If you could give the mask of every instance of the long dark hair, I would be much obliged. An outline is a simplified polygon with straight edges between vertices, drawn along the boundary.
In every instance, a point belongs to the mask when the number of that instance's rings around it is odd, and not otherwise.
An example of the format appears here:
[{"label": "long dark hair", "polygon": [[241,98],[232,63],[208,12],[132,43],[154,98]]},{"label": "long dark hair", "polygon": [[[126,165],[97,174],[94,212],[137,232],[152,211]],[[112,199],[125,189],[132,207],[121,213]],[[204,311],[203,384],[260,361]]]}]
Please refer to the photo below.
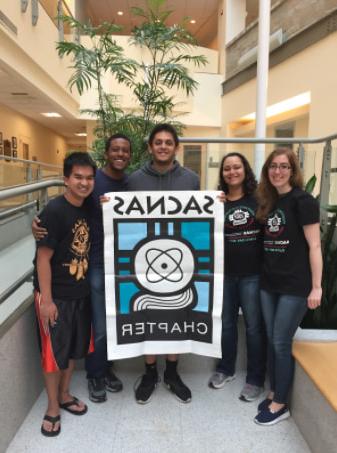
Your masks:
[{"label": "long dark hair", "polygon": [[243,190],[245,195],[250,195],[254,193],[257,187],[257,183],[256,178],[252,169],[247,159],[241,154],[237,152],[232,152],[227,154],[222,158],[219,170],[219,182],[218,189],[223,191],[226,195],[229,191],[228,186],[224,179],[223,174],[223,166],[226,159],[230,157],[238,157],[241,161],[243,165],[245,173],[245,177],[243,183]]},{"label": "long dark hair", "polygon": [[263,166],[261,174],[261,179],[257,191],[258,208],[256,216],[259,221],[264,222],[269,214],[272,210],[279,196],[277,191],[270,181],[268,171],[271,164],[274,158],[281,155],[285,155],[288,159],[291,169],[291,175],[289,181],[290,186],[293,188],[297,187],[302,189],[303,185],[303,178],[297,158],[294,152],[290,148],[284,147],[280,147],[273,150],[271,154],[267,158]]}]

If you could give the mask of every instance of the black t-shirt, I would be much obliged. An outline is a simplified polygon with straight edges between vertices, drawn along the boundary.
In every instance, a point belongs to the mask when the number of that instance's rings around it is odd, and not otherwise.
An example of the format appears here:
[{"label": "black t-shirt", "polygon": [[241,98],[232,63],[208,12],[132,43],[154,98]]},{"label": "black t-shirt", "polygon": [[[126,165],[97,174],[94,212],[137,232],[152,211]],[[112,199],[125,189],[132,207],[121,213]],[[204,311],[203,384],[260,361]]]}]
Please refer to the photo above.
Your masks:
[{"label": "black t-shirt", "polygon": [[262,226],[256,220],[255,216],[257,205],[255,198],[251,195],[246,195],[240,199],[235,201],[227,201],[225,204],[225,274],[229,275],[242,276],[260,274],[261,270],[262,252]]},{"label": "black t-shirt", "polygon": [[263,269],[261,287],[270,292],[304,297],[308,296],[312,288],[311,273],[309,258],[309,247],[304,235],[303,226],[318,223],[319,221],[319,204],[310,194],[298,188],[295,188],[283,196],[280,196],[273,211],[268,216],[264,229],[264,252]]},{"label": "black t-shirt", "polygon": [[[36,243],[37,248],[44,246],[54,250],[54,253],[51,260],[52,280],[52,296],[58,298],[66,300],[83,298],[89,295],[89,284],[86,277],[86,273],[88,268],[88,259],[90,245],[89,238],[89,231],[87,210],[83,207],[78,207],[74,206],[67,201],[63,195],[50,201],[40,214],[41,225],[47,229],[48,235]],[[36,267],[36,256],[35,258],[34,287],[39,291],[39,286]]]}]

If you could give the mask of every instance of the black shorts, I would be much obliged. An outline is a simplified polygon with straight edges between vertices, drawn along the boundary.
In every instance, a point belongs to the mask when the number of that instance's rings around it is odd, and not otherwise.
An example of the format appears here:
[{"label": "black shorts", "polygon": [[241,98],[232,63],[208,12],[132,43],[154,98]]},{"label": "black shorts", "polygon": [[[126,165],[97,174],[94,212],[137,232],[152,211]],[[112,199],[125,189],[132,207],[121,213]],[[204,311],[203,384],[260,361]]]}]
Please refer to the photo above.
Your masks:
[{"label": "black shorts", "polygon": [[68,300],[52,299],[58,310],[58,317],[54,327],[49,326],[49,332],[45,332],[40,317],[40,312],[39,308],[41,297],[39,291],[34,292],[35,307],[38,323],[38,332],[41,356],[42,367],[44,372],[54,372],[68,368],[70,359],[80,359],[86,356],[88,353],[93,351],[93,339],[91,329],[91,322],[90,301],[89,297],[73,300]]}]

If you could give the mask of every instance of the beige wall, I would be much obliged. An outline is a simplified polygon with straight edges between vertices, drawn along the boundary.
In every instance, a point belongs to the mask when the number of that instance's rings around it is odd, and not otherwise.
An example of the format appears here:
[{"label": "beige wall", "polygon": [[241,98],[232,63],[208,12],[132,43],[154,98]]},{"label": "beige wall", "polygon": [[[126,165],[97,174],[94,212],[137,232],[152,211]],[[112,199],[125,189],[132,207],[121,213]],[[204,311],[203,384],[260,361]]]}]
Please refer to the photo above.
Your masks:
[{"label": "beige wall", "polygon": [[26,13],[21,13],[20,1],[0,0],[0,9],[17,28],[17,35],[4,26],[0,24],[0,62],[25,79],[28,83],[33,85],[59,105],[62,112],[73,117],[78,117],[78,104],[79,98],[75,90],[72,94],[67,87],[67,83],[71,75],[71,71],[67,68],[71,65],[70,57],[59,58],[54,45],[59,39],[57,28],[44,9],[40,5],[38,23],[34,27],[31,22],[31,5],[29,4]]},{"label": "beige wall", "polygon": [[[306,132],[309,137],[322,137],[337,132],[336,118],[337,92],[337,60],[334,56],[337,48],[337,33],[334,33],[271,69],[269,73],[268,106],[308,91],[311,93],[311,102],[309,107],[301,108],[307,111],[306,124],[302,123],[302,127],[298,126],[296,133],[301,135]],[[222,109],[222,131],[229,136],[233,136],[233,130],[231,126],[243,116],[255,111],[256,87],[256,80],[252,80],[223,96]],[[322,151],[322,146],[316,145],[308,148],[305,165],[305,177],[309,177],[314,173],[320,175]],[[281,120],[303,118],[303,110],[284,113]],[[275,122],[275,118],[270,118],[267,123]]]},{"label": "beige wall", "polygon": [[[202,47],[198,47],[193,50],[192,54],[202,54],[206,56],[208,60],[206,66],[195,69],[190,65],[192,75],[199,83],[199,87],[193,96],[187,97],[180,92],[173,90],[168,90],[168,94],[174,96],[174,100],[177,105],[175,111],[176,113],[187,115],[178,119],[189,125],[204,125],[208,127],[216,126],[220,127],[221,117],[221,84],[222,78],[218,73],[219,51]],[[137,102],[129,88],[118,84],[111,75],[109,75],[104,78],[103,84],[106,91],[117,96],[120,104],[124,109],[133,110],[137,109]],[[150,58],[145,49],[141,49],[129,45],[128,36],[117,36],[113,38],[123,47],[128,58],[145,61],[150,61]],[[97,108],[97,96],[96,87],[88,91],[81,97],[80,109],[93,109]],[[90,48],[90,38],[83,37],[81,43]]]},{"label": "beige wall", "polygon": [[38,161],[47,162],[52,164],[61,165],[65,156],[67,149],[67,145],[65,139],[51,130],[44,127],[32,120],[4,106],[0,105],[0,130],[3,135],[3,139],[7,139],[11,140],[11,137],[17,137],[17,142],[18,158],[23,158],[23,143],[28,143],[30,152],[30,161],[34,155]]}]

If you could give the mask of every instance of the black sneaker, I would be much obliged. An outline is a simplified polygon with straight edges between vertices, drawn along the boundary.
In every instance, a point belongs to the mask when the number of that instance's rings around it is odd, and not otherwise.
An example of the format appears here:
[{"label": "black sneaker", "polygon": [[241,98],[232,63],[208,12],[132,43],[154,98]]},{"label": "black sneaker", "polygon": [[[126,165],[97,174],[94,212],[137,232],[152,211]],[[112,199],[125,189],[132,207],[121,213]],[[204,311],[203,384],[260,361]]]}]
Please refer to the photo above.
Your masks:
[{"label": "black sneaker", "polygon": [[135,390],[135,396],[137,403],[141,404],[145,404],[149,402],[159,380],[157,374],[151,373],[145,373],[141,378],[141,380],[138,386]]},{"label": "black sneaker", "polygon": [[101,402],[105,402],[107,398],[106,394],[105,383],[105,379],[103,378],[92,378],[88,380],[89,399],[93,402],[99,403]]},{"label": "black sneaker", "polygon": [[123,385],[119,378],[115,375],[111,368],[109,369],[106,374],[105,381],[105,387],[107,391],[112,392],[118,392],[122,390],[123,389]]},{"label": "black sneaker", "polygon": [[183,383],[178,373],[176,373],[170,376],[165,371],[164,373],[164,382],[169,390],[177,397],[180,402],[186,403],[190,402],[192,397],[190,389]]}]

